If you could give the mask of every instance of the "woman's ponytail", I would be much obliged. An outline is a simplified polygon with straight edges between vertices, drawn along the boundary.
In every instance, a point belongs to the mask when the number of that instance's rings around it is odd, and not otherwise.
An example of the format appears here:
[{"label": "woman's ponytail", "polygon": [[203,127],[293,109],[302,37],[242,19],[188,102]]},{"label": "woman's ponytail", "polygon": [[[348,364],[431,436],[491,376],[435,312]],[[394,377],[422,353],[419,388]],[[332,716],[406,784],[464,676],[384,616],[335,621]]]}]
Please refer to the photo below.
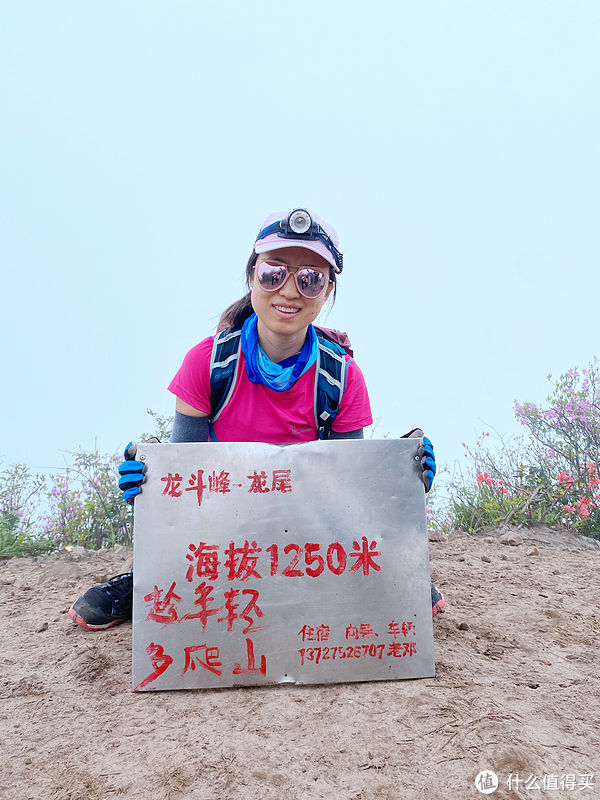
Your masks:
[{"label": "woman's ponytail", "polygon": [[216,331],[220,331],[230,327],[235,328],[241,328],[243,324],[254,312],[251,301],[251,287],[253,271],[257,260],[257,255],[254,251],[248,260],[246,267],[246,284],[249,291],[240,299],[229,306],[222,314]]},{"label": "woman's ponytail", "polygon": [[217,330],[220,331],[229,328],[241,328],[244,322],[254,313],[251,301],[251,292],[248,292],[245,296],[228,307],[223,313],[220,318]]}]

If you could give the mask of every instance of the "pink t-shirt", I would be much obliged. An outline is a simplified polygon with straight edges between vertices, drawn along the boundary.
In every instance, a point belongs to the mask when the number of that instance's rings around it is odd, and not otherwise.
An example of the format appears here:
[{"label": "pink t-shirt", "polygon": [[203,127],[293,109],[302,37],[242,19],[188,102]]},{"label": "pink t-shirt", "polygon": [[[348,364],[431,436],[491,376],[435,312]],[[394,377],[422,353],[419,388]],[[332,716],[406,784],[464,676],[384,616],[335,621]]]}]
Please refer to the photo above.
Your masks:
[{"label": "pink t-shirt", "polygon": [[[311,366],[286,392],[277,392],[261,384],[255,384],[247,378],[243,353],[240,349],[237,380],[232,396],[214,425],[215,436],[220,441],[249,441],[276,444],[300,443],[317,439],[314,408],[315,365]],[[208,337],[190,350],[168,388],[174,395],[203,413],[210,414],[210,361],[214,337]],[[369,399],[363,375],[355,362],[347,355],[347,383],[340,408],[332,429],[341,433],[355,430],[373,424]]]}]

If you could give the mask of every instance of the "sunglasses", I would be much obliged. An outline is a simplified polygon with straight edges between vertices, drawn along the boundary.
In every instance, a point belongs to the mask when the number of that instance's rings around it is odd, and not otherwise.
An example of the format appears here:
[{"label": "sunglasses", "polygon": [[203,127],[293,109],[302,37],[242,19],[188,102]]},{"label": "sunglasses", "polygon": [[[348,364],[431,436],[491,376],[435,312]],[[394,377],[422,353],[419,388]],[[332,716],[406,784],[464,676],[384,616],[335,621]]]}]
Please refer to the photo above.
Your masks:
[{"label": "sunglasses", "polygon": [[[256,273],[258,282],[262,289],[269,292],[276,291],[284,285],[291,273],[286,265],[267,261],[263,261],[256,266]],[[329,277],[326,273],[306,267],[298,270],[294,275],[297,288],[301,295],[309,299],[313,299],[319,296],[324,290],[329,281]]]}]

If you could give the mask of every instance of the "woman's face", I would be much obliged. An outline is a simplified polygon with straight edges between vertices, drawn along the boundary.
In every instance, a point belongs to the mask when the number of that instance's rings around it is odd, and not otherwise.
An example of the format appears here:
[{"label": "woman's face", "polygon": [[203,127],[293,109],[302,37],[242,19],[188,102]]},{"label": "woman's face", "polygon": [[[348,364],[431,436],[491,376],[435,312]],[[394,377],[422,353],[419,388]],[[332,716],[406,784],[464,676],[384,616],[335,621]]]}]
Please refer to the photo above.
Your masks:
[{"label": "woman's face", "polygon": [[[303,247],[289,247],[263,253],[258,256],[253,274],[251,290],[251,302],[259,320],[273,333],[287,335],[295,334],[304,329],[317,318],[333,287],[329,282],[330,266],[323,257]],[[294,275],[290,275],[282,286],[274,291],[266,291],[259,284],[256,276],[258,265],[265,261],[285,265],[292,274],[305,266],[324,273],[326,277],[326,287],[317,298],[306,298],[298,290]]]}]

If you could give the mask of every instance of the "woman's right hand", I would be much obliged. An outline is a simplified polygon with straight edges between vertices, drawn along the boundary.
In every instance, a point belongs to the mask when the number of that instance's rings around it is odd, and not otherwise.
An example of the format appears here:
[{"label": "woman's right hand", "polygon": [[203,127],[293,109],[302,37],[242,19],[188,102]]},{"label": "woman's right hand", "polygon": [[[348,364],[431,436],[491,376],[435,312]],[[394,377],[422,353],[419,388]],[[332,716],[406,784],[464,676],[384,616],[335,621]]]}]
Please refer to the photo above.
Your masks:
[{"label": "woman's right hand", "polygon": [[145,476],[146,466],[143,462],[135,460],[137,450],[136,445],[130,442],[125,449],[124,454],[125,461],[120,464],[118,469],[120,477],[118,483],[120,489],[123,493],[123,499],[128,503],[133,504],[135,496],[141,493],[141,484],[146,480]]}]

